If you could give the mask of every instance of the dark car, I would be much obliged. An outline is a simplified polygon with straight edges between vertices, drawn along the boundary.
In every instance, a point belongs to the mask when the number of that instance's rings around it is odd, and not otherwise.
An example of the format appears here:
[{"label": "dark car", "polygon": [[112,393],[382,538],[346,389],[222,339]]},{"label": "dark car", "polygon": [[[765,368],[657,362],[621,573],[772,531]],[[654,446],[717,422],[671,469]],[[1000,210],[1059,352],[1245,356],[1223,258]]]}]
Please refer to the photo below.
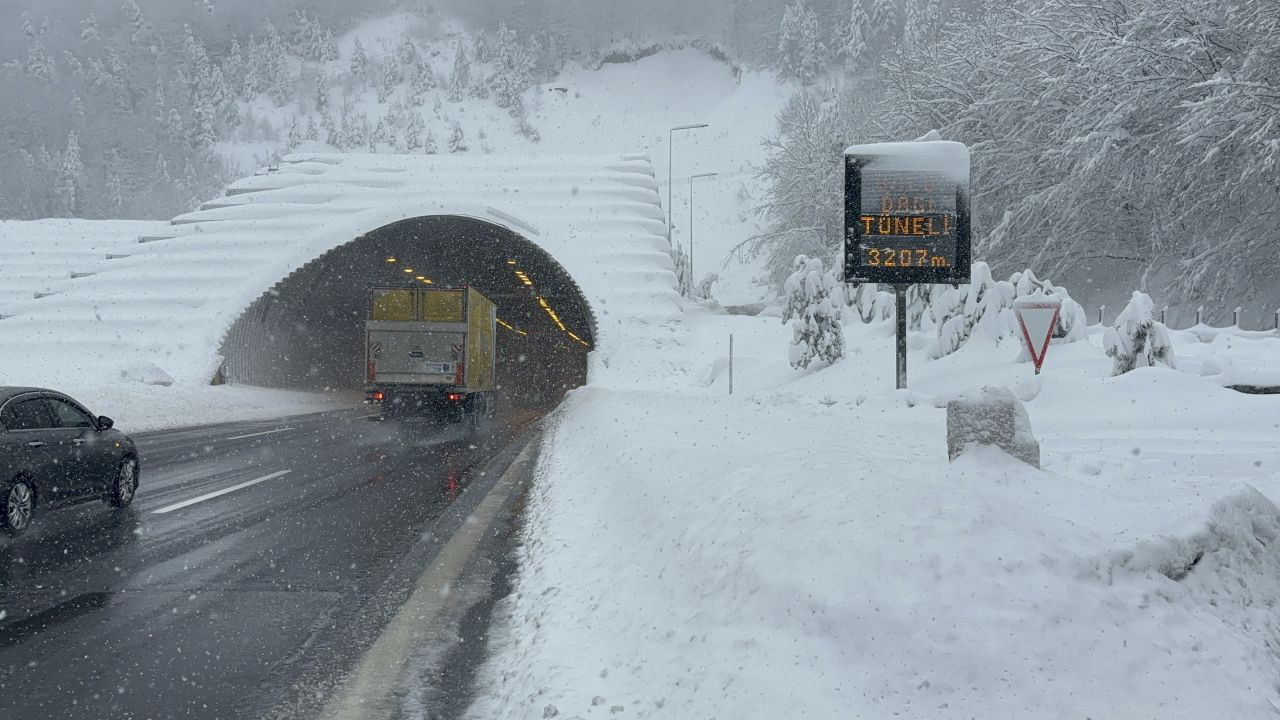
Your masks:
[{"label": "dark car", "polygon": [[36,511],[101,499],[116,507],[127,507],[132,501],[139,483],[139,462],[134,442],[122,432],[114,430],[111,418],[93,415],[79,403],[64,394],[41,388],[0,387],[0,528],[16,536],[28,528]]}]

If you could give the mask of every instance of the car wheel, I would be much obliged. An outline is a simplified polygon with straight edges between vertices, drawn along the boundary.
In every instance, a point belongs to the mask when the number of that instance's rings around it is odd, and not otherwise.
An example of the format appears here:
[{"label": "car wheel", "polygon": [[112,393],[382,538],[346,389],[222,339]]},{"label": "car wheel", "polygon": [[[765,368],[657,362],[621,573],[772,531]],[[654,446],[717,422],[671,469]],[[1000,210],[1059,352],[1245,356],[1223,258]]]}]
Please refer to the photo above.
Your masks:
[{"label": "car wheel", "polygon": [[108,502],[114,507],[123,508],[130,505],[135,496],[139,481],[139,472],[137,459],[126,458],[121,461],[111,486]]},{"label": "car wheel", "polygon": [[12,483],[0,496],[0,524],[7,533],[14,536],[20,535],[27,530],[30,525],[34,513],[35,497],[33,489],[25,480],[19,479]]}]

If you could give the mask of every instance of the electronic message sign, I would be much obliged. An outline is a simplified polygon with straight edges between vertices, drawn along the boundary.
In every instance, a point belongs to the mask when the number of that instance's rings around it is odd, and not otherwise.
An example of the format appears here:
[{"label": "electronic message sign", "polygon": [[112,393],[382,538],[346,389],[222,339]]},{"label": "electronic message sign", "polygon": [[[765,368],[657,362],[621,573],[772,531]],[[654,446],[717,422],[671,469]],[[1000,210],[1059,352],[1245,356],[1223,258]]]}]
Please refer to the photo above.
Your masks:
[{"label": "electronic message sign", "polygon": [[845,282],[899,284],[930,283],[963,284],[970,281],[969,151],[961,142],[925,141],[852,146],[845,151]]}]

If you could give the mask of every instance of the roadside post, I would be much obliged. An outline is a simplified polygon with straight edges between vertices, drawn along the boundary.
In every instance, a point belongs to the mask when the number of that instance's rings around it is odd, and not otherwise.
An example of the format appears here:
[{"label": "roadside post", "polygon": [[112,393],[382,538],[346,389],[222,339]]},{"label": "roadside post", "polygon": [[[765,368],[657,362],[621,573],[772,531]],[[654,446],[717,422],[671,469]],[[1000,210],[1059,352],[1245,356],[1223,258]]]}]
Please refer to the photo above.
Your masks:
[{"label": "roadside post", "polygon": [[969,284],[971,267],[970,210],[970,155],[967,146],[958,142],[924,139],[913,142],[881,143],[851,146],[845,150],[844,282],[857,284],[870,283],[893,285],[896,305],[896,388],[903,389],[907,384],[907,297],[910,284]]},{"label": "roadside post", "polygon": [[1049,296],[1033,296],[1018,299],[1013,306],[1021,331],[1021,335],[1033,361],[1036,375],[1040,374],[1041,370],[1053,332],[1057,326],[1061,308],[1061,299]]}]

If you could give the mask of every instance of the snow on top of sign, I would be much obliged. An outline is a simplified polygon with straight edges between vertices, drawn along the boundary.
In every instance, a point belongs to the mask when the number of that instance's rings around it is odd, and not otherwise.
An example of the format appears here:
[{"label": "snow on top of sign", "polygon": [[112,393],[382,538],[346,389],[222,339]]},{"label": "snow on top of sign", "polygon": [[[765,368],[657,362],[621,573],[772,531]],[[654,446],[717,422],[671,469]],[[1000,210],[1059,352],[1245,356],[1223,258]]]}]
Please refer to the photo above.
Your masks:
[{"label": "snow on top of sign", "polygon": [[852,145],[845,149],[844,155],[874,158],[876,167],[883,169],[939,172],[958,182],[968,182],[970,169],[970,155],[968,147],[961,142],[936,140],[863,144]]}]

